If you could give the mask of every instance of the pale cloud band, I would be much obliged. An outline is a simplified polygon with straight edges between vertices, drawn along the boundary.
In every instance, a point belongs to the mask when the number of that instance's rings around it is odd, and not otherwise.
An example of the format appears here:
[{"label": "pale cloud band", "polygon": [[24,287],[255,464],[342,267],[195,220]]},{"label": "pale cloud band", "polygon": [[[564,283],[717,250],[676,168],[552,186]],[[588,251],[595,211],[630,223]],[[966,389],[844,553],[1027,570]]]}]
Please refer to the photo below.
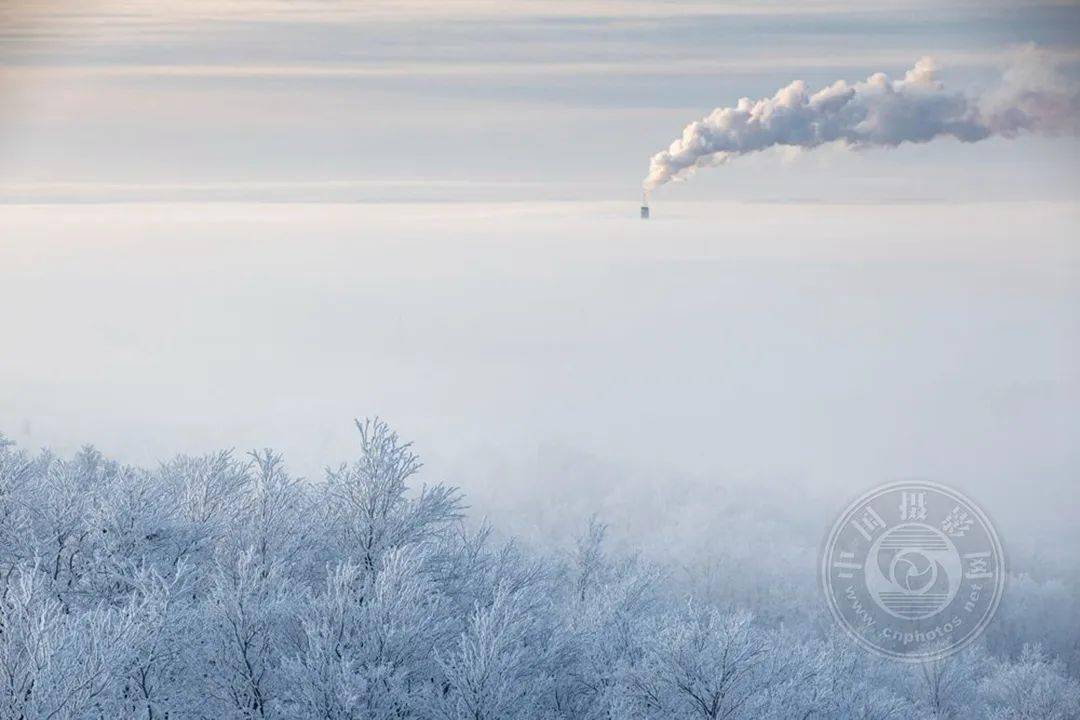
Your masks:
[{"label": "pale cloud band", "polygon": [[[750,73],[804,69],[860,68],[870,64],[885,66],[903,65],[910,60],[910,53],[884,51],[852,54],[834,54],[827,57],[797,54],[781,54],[766,56],[676,58],[661,60],[644,60],[561,62],[374,62],[363,64],[92,64],[72,65],[54,64],[0,65],[0,76],[12,81],[55,78],[346,78],[472,76],[477,77],[528,76],[541,75],[562,76],[624,74],[650,76],[734,73]],[[1002,65],[1002,52],[955,52],[936,54],[934,58],[950,68],[996,68]],[[1043,50],[1043,56],[1056,63],[1080,62],[1080,50]]]}]

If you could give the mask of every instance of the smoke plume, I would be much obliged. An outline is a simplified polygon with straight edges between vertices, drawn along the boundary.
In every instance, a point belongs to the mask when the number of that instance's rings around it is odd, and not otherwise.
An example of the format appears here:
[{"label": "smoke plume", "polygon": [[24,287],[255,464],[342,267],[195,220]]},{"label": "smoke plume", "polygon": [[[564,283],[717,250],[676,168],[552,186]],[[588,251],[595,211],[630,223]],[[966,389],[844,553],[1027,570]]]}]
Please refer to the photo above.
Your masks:
[{"label": "smoke plume", "polygon": [[643,184],[646,192],[673,180],[683,180],[700,168],[720,165],[735,157],[781,145],[809,149],[834,141],[853,148],[894,147],[906,142],[923,143],[946,136],[973,143],[993,136],[1013,137],[1024,132],[1060,133],[1077,131],[1080,114],[1080,94],[1075,83],[1058,71],[1048,54],[1030,45],[1017,53],[1014,62],[994,89],[976,97],[948,91],[936,77],[937,68],[932,58],[923,56],[899,81],[879,72],[854,85],[841,80],[811,95],[803,81],[794,81],[771,97],[755,101],[742,97],[734,107],[722,107],[687,126],[678,140],[651,158],[649,173]]}]

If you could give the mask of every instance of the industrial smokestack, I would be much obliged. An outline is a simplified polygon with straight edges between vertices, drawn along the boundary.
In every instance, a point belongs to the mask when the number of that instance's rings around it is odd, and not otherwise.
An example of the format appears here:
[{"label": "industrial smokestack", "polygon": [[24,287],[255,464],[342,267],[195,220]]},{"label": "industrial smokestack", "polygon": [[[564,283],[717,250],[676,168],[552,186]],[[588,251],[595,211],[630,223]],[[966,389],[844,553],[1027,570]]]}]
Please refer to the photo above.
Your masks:
[{"label": "industrial smokestack", "polygon": [[642,184],[647,192],[673,180],[684,180],[700,168],[721,165],[738,156],[779,146],[814,148],[834,141],[853,148],[894,147],[906,142],[923,143],[948,135],[964,142],[975,142],[994,136],[1012,138],[1023,132],[1075,133],[1080,125],[1080,94],[1076,84],[1056,70],[1052,56],[1029,45],[1017,53],[1014,64],[1005,72],[998,88],[975,98],[947,91],[936,76],[936,65],[930,57],[921,58],[900,80],[891,80],[881,72],[853,85],[841,80],[811,95],[803,81],[794,81],[771,97],[754,101],[742,97],[735,106],[718,108],[704,118],[687,125],[679,139],[651,158],[649,174]]},{"label": "industrial smokestack", "polygon": [[650,211],[648,203],[648,197],[646,193],[643,193],[642,199],[642,203],[640,209],[640,216],[642,220],[648,220],[650,216]]}]

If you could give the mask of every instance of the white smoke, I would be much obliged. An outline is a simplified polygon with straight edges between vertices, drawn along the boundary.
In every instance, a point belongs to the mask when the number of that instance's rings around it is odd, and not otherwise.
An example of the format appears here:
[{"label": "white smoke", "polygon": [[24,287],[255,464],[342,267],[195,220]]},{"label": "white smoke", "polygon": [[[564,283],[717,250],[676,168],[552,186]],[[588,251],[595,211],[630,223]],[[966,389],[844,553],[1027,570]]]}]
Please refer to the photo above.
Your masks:
[{"label": "white smoke", "polygon": [[652,157],[644,186],[646,192],[673,180],[683,180],[700,168],[720,165],[737,156],[776,147],[814,148],[823,144],[837,142],[853,148],[894,147],[906,142],[923,143],[948,135],[964,142],[975,142],[993,136],[1013,137],[1023,132],[1076,132],[1080,115],[1080,94],[1075,83],[1061,75],[1048,54],[1029,45],[1016,53],[1014,64],[1004,73],[999,87],[978,97],[947,91],[936,76],[936,65],[931,57],[920,58],[901,80],[892,80],[881,72],[853,85],[841,80],[811,95],[803,81],[794,81],[771,97],[755,101],[742,97],[734,107],[717,108],[706,117],[687,125],[680,138]]}]

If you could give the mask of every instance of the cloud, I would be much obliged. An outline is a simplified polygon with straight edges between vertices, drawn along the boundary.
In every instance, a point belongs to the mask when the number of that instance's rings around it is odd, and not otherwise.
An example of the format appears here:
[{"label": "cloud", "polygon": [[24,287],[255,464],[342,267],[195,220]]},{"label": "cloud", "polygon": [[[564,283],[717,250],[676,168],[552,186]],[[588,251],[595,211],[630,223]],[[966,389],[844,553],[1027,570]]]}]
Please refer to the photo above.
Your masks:
[{"label": "cloud", "polygon": [[683,180],[699,169],[724,164],[735,157],[776,147],[811,149],[834,142],[852,148],[895,147],[904,143],[925,143],[947,136],[966,142],[977,142],[992,136],[1013,137],[1025,132],[1053,133],[1076,132],[1080,97],[1076,84],[1057,71],[1052,56],[1029,45],[1018,52],[998,87],[982,96],[971,97],[947,90],[937,77],[937,65],[931,57],[921,57],[902,79],[893,80],[883,73],[875,73],[862,82],[850,84],[842,79],[812,94],[803,81],[794,81],[770,97],[754,101],[744,97],[735,106],[718,108],[704,118],[688,124],[679,139],[652,157],[644,186],[648,191],[673,180]]}]

